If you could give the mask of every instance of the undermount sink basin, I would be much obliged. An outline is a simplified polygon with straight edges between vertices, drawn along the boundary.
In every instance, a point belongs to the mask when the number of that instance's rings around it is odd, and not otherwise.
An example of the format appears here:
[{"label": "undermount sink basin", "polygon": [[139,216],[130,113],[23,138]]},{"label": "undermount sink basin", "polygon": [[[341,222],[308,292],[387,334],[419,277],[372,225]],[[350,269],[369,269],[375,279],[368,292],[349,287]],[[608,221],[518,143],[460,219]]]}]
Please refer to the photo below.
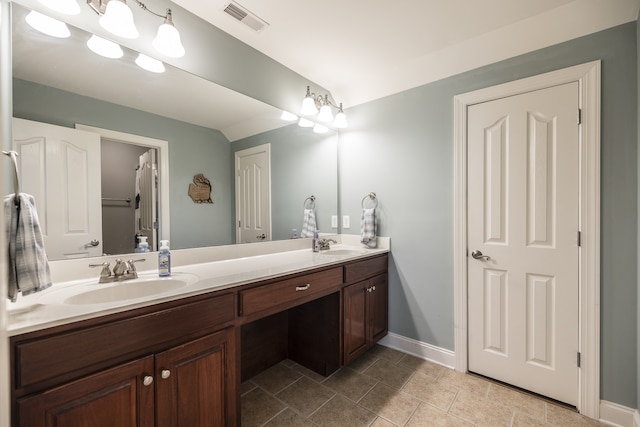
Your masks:
[{"label": "undermount sink basin", "polygon": [[108,287],[95,289],[77,294],[67,298],[64,302],[67,304],[79,305],[86,304],[94,304],[114,302],[151,296],[182,288],[188,285],[186,281],[169,278],[163,279],[159,279],[139,282],[134,281],[130,282],[125,281],[115,284],[109,284]]},{"label": "undermount sink basin", "polygon": [[319,252],[326,255],[343,256],[350,256],[359,255],[365,253],[365,250],[361,249],[354,248],[350,249],[346,249],[342,248],[344,249],[331,249]]}]

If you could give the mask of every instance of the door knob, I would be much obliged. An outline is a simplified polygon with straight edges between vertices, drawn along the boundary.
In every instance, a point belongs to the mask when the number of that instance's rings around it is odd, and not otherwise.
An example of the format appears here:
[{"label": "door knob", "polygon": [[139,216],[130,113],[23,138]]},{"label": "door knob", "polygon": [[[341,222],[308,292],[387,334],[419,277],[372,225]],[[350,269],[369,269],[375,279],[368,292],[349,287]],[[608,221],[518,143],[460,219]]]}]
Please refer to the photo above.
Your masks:
[{"label": "door knob", "polygon": [[85,243],[85,247],[95,247],[99,245],[99,241],[94,239],[90,242],[86,244]]},{"label": "door knob", "polygon": [[490,256],[483,255],[481,251],[477,250],[474,250],[471,254],[471,255],[474,259],[483,260],[489,260],[491,259]]},{"label": "door knob", "polygon": [[259,240],[263,240],[266,239],[266,236],[263,232],[263,234],[257,236],[255,237]]}]

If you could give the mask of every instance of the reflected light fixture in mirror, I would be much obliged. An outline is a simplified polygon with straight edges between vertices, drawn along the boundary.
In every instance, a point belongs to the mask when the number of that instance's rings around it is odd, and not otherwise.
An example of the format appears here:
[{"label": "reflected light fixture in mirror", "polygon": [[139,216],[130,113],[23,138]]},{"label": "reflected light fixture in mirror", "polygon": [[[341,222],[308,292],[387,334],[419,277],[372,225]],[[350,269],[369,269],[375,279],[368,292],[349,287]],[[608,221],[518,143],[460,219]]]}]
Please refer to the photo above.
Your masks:
[{"label": "reflected light fixture in mirror", "polygon": [[107,4],[104,14],[99,18],[99,22],[102,27],[111,33],[118,36],[129,39],[134,39],[139,37],[139,33],[135,25],[132,12],[124,0],[110,0]]},{"label": "reflected light fixture in mirror", "polygon": [[114,59],[122,58],[123,54],[122,48],[119,45],[115,43],[95,35],[92,35],[87,42],[87,46],[90,50],[99,55],[107,58]]},{"label": "reflected light fixture in mirror", "polygon": [[63,14],[70,15],[76,15],[80,13],[80,8],[76,0],[39,0],[40,3],[49,8]]},{"label": "reflected light fixture in mirror", "polygon": [[138,66],[148,71],[155,73],[164,73],[165,69],[164,64],[160,61],[150,57],[141,53],[140,53],[136,59],[135,62]]},{"label": "reflected light fixture in mirror", "polygon": [[[339,128],[345,128],[348,126],[342,103],[338,105],[333,104],[329,99],[327,94],[323,95],[316,95],[310,91],[310,86],[307,86],[307,91],[302,103],[301,114],[305,116],[311,116],[318,114],[316,118],[318,121],[327,123],[332,122],[334,127]],[[334,119],[332,107],[338,110]]]},{"label": "reflected light fixture in mirror", "polygon": [[26,22],[33,28],[42,33],[57,38],[69,38],[71,33],[69,29],[65,23],[40,13],[32,10],[25,18]]}]

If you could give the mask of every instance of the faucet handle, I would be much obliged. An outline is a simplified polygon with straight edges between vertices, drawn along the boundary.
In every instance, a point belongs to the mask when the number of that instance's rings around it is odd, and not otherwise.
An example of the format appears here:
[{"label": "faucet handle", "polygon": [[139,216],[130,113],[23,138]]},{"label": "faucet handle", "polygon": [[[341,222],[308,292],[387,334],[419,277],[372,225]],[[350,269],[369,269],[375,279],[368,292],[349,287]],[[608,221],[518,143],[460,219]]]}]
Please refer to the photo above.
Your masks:
[{"label": "faucet handle", "polygon": [[104,278],[109,277],[111,276],[110,263],[108,262],[102,262],[104,263],[94,264],[89,264],[89,267],[93,268],[102,267],[101,273],[100,274],[100,278]]},{"label": "faucet handle", "polygon": [[138,259],[134,260],[132,259],[128,260],[129,272],[132,273],[136,273],[136,268],[134,264],[134,263],[139,262],[143,262],[147,260],[143,258],[144,259]]}]

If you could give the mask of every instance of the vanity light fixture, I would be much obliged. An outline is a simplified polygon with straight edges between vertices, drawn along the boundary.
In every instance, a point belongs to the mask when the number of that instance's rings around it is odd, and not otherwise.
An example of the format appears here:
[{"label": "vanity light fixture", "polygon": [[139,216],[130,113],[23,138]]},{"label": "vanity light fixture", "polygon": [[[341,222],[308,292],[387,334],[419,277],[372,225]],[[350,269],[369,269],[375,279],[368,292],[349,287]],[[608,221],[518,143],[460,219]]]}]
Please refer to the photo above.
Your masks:
[{"label": "vanity light fixture", "polygon": [[288,121],[296,121],[298,120],[298,116],[294,114],[287,111],[283,111],[280,118],[283,120]]},{"label": "vanity light fixture", "polygon": [[[328,95],[319,95],[317,96],[310,91],[310,86],[307,86],[307,91],[302,103],[301,114],[305,116],[310,116],[318,114],[317,119],[319,121],[328,123],[333,121],[333,126],[337,128],[347,128],[347,123],[346,116],[343,111],[342,103],[335,105],[329,100]],[[332,107],[338,110],[334,119]]]},{"label": "vanity light fixture", "polygon": [[314,122],[310,120],[303,117],[302,116],[299,120],[298,125],[301,127],[312,127],[316,124]]},{"label": "vanity light fixture", "polygon": [[328,128],[325,126],[318,123],[316,123],[313,128],[313,132],[316,133],[322,134],[328,132]]},{"label": "vanity light fixture", "polygon": [[117,59],[122,57],[123,53],[122,49],[119,45],[115,43],[95,35],[92,35],[87,42],[88,48],[95,53],[104,57],[112,59]]},{"label": "vanity light fixture", "polygon": [[70,31],[65,23],[35,11],[31,11],[25,18],[26,22],[33,28],[42,33],[57,38],[68,38],[70,35]]},{"label": "vanity light fixture", "polygon": [[70,15],[76,15],[80,13],[80,7],[76,1],[77,0],[39,0],[40,3],[51,9],[63,14]]},{"label": "vanity light fixture", "polygon": [[[89,5],[100,17],[99,22],[108,31],[118,36],[125,38],[137,38],[139,34],[135,26],[131,9],[126,5],[126,0],[86,0]],[[164,15],[156,13],[149,9],[145,4],[138,0],[133,0],[140,8],[164,20],[158,29],[157,34],[152,43],[156,50],[166,56],[174,58],[178,58],[185,55],[185,50],[178,31],[173,24],[171,9],[167,9]]]},{"label": "vanity light fixture", "polygon": [[155,73],[164,73],[165,69],[164,64],[160,61],[156,59],[150,57],[141,53],[140,53],[136,59],[135,62],[138,66],[148,71]]}]

